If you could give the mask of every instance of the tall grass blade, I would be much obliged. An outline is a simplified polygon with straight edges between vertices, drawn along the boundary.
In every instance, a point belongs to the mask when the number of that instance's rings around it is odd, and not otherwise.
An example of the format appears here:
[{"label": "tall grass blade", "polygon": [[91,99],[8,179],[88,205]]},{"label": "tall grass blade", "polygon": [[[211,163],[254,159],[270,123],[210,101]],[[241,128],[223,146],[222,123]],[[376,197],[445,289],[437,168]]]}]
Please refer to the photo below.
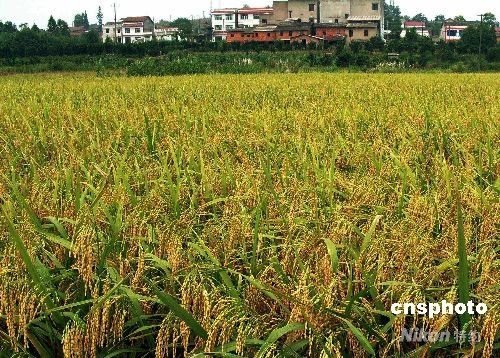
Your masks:
[{"label": "tall grass blade", "polygon": [[148,279],[146,279],[150,286],[153,291],[164,305],[168,307],[175,315],[186,323],[190,327],[193,332],[203,339],[208,339],[208,334],[198,321],[187,311],[179,304],[175,298],[168,294],[158,289],[158,288],[153,282]]}]

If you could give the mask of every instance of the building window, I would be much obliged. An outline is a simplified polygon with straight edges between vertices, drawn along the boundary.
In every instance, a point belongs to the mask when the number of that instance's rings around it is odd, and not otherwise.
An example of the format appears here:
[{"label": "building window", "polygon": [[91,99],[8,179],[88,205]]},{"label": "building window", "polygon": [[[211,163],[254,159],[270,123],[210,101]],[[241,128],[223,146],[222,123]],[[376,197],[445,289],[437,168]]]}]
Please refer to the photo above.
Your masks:
[{"label": "building window", "polygon": [[378,11],[379,9],[379,4],[377,3],[372,3],[372,11]]},{"label": "building window", "polygon": [[226,30],[230,30],[234,28],[234,26],[232,25],[226,25]]},{"label": "building window", "polygon": [[338,24],[339,23],[339,19],[335,19],[335,23]]},{"label": "building window", "polygon": [[233,15],[231,14],[226,14],[225,19],[228,20],[233,20]]},{"label": "building window", "polygon": [[289,13],[289,18],[292,18],[292,11],[287,12]]},{"label": "building window", "polygon": [[369,32],[366,28],[364,31],[364,36],[367,37],[368,37]]},{"label": "building window", "polygon": [[125,28],[125,33],[130,33],[130,28]]},{"label": "building window", "polygon": [[135,33],[140,33],[140,31],[141,33],[140,28],[135,28]]},{"label": "building window", "polygon": [[222,19],[222,15],[215,15],[214,18],[214,20],[219,21],[223,20]]},{"label": "building window", "polygon": [[248,14],[241,14],[240,17],[241,20],[248,20]]},{"label": "building window", "polygon": [[262,24],[267,24],[267,19],[262,19],[261,23],[262,21]]},{"label": "building window", "polygon": [[231,32],[230,37],[234,37],[234,34],[232,33]]},{"label": "building window", "polygon": [[260,15],[258,15],[254,14],[253,17],[255,19],[260,19]]},{"label": "building window", "polygon": [[245,36],[242,32],[240,35],[240,37],[244,37]]},{"label": "building window", "polygon": [[284,32],[282,31],[280,31],[280,36],[283,36],[284,34]]},{"label": "building window", "polygon": [[326,36],[327,32],[326,34],[326,31],[323,31],[323,35]]},{"label": "building window", "polygon": [[106,29],[106,33],[109,34],[109,29]]},{"label": "building window", "polygon": [[217,31],[221,31],[222,29],[222,25],[215,25],[215,30]]},{"label": "building window", "polygon": [[452,37],[456,37],[458,33],[458,31],[456,30],[447,30],[447,36]]},{"label": "building window", "polygon": [[256,32],[254,36],[257,37],[260,35],[257,33]]},{"label": "building window", "polygon": [[351,28],[349,31],[349,37],[353,37],[353,31]]},{"label": "building window", "polygon": [[309,11],[315,11],[315,4],[309,4]]},{"label": "building window", "polygon": [[346,19],[350,16],[349,15],[347,12],[345,15],[345,19]]},{"label": "building window", "polygon": [[121,29],[116,30],[119,32],[117,33],[121,33]]}]

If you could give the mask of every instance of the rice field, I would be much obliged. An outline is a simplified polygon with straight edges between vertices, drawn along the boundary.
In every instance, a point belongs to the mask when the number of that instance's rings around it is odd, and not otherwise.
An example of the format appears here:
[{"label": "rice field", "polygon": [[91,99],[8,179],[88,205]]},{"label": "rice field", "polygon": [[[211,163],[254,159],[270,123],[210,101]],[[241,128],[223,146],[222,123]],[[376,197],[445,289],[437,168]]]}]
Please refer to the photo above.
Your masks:
[{"label": "rice field", "polygon": [[[499,204],[500,74],[408,74],[396,75],[320,74],[201,75],[172,77],[102,78],[79,74],[0,76],[0,352],[0,356],[39,357],[319,357],[470,356],[493,357],[499,350]],[[464,302],[468,299],[488,304],[486,315],[395,315],[390,312],[392,302]],[[480,332],[480,342],[399,342],[402,327],[418,327],[429,330],[464,330]]]}]

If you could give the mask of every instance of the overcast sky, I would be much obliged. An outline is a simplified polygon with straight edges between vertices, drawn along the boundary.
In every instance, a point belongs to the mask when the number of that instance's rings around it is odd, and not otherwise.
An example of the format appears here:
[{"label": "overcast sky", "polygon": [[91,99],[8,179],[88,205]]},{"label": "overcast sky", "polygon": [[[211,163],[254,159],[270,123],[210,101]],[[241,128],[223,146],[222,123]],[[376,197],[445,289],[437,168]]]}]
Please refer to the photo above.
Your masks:
[{"label": "overcast sky", "polygon": [[[273,0],[186,0],[182,1],[166,0],[148,0],[144,1],[122,0],[37,0],[0,0],[0,21],[12,21],[17,24],[26,23],[30,25],[35,23],[42,28],[46,28],[48,19],[52,14],[56,19],[61,18],[71,24],[75,14],[86,10],[91,23],[96,22],[96,15],[99,4],[101,6],[105,22],[113,20],[113,1],[117,4],[117,17],[148,15],[156,20],[183,17],[201,17],[203,13],[209,14],[211,2],[214,8],[221,7],[236,7],[246,4],[255,7],[271,5]],[[476,15],[485,12],[493,12],[500,19],[500,0],[395,0],[396,5],[400,6],[403,14],[411,16],[421,12],[425,14],[428,18],[432,18],[436,15],[443,14],[447,17],[453,17],[457,15],[462,15],[471,20],[478,19]]]}]

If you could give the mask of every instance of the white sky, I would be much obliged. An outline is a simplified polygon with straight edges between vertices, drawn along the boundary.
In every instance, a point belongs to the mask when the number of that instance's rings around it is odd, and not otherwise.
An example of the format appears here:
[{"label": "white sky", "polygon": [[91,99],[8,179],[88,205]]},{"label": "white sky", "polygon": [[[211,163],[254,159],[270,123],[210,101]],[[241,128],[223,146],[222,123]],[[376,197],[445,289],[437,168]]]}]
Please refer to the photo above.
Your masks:
[{"label": "white sky", "polygon": [[[46,28],[48,19],[52,14],[56,19],[61,18],[66,21],[70,26],[75,14],[86,10],[91,23],[95,23],[98,6],[102,7],[105,22],[113,20],[113,1],[117,4],[117,17],[149,15],[156,20],[183,17],[201,17],[204,10],[206,15],[209,13],[211,0],[147,0],[143,1],[125,0],[38,0],[0,0],[0,21],[12,21],[18,25],[22,23],[27,23],[31,26],[34,22],[41,28]],[[443,14],[447,17],[453,17],[460,14],[470,20],[477,19],[476,15],[486,12],[493,12],[499,20],[500,16],[500,0],[395,0],[396,5],[400,7],[403,15],[414,15],[420,12],[433,19],[435,15]],[[213,7],[237,7],[247,3],[253,7],[272,5],[272,0],[212,0]]]}]

